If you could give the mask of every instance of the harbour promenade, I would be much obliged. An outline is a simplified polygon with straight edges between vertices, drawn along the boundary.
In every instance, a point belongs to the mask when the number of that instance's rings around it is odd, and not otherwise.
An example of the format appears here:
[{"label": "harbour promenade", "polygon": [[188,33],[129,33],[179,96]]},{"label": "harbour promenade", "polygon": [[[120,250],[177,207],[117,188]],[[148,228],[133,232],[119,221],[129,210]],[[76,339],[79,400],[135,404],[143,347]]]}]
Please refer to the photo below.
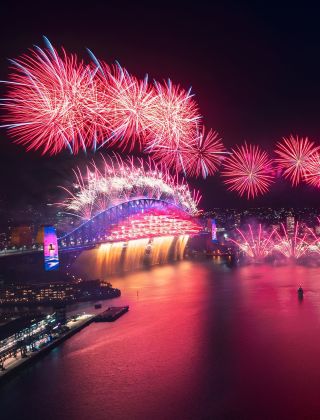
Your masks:
[{"label": "harbour promenade", "polygon": [[3,380],[8,378],[22,368],[34,361],[38,358],[51,350],[76,333],[90,324],[95,319],[96,315],[94,314],[82,314],[69,320],[65,325],[65,332],[53,337],[51,341],[38,349],[23,354],[21,353],[6,359],[3,365],[3,370],[0,370],[0,385]]}]

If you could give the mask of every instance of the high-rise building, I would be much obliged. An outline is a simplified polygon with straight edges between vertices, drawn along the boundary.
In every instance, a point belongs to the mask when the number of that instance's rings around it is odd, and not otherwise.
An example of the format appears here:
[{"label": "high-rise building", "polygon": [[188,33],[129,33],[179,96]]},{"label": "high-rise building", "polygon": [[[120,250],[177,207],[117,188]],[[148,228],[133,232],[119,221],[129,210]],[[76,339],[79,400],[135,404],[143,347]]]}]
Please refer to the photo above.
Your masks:
[{"label": "high-rise building", "polygon": [[291,215],[286,217],[286,226],[287,232],[291,234],[295,232],[294,231],[295,220],[294,216]]}]

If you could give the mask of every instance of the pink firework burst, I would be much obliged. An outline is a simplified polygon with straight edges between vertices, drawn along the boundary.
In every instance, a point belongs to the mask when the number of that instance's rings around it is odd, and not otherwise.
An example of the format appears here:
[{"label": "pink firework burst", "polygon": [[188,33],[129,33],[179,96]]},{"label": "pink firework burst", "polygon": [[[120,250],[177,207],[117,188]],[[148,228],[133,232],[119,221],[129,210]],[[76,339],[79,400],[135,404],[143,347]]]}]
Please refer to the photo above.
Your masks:
[{"label": "pink firework burst", "polygon": [[102,87],[104,92],[103,105],[108,112],[111,131],[110,137],[104,142],[130,151],[138,144],[140,148],[150,133],[151,117],[154,111],[156,98],[155,91],[148,83],[148,79],[146,76],[142,81],[129,74],[127,70],[123,68],[118,64],[114,66],[110,67],[105,63],[99,63],[99,70],[97,73],[97,84]]},{"label": "pink firework burst", "polygon": [[224,182],[230,191],[237,191],[240,196],[246,195],[247,199],[253,198],[260,194],[263,194],[267,192],[273,180],[272,169],[272,162],[265,151],[264,151],[258,146],[245,143],[245,144],[234,149],[232,149],[232,154],[224,160],[222,175],[225,179]]},{"label": "pink firework burst", "polygon": [[152,153],[155,160],[165,165],[176,173],[183,173],[187,176],[194,177],[198,177],[202,176],[204,178],[215,173],[227,152],[217,132],[210,130],[206,135],[204,126],[201,131],[197,131],[196,136],[188,141],[184,141],[155,145],[152,150]]},{"label": "pink firework burst", "polygon": [[319,152],[312,154],[309,159],[304,175],[304,180],[309,184],[318,188],[320,188],[320,156]]},{"label": "pink firework burst", "polygon": [[307,233],[304,233],[302,237],[299,237],[299,225],[300,224],[296,223],[293,235],[288,234],[287,230],[283,224],[281,224],[283,232],[283,237],[276,231],[277,239],[274,246],[274,251],[277,251],[287,258],[296,259],[300,258],[306,254],[310,246],[316,241],[313,240],[311,244],[307,240]]},{"label": "pink firework burst", "polygon": [[302,138],[291,136],[288,138],[283,137],[282,141],[277,143],[275,152],[279,157],[275,160],[278,164],[279,168],[283,170],[284,177],[290,180],[292,186],[297,186],[305,176],[308,166],[313,155],[316,154],[319,148],[315,143],[309,140],[308,137]]},{"label": "pink firework burst", "polygon": [[268,234],[262,230],[262,227],[260,223],[257,231],[252,229],[252,225],[248,225],[249,230],[247,233],[237,229],[239,236],[239,240],[232,239],[228,239],[232,242],[244,253],[248,256],[256,260],[262,259],[266,257],[272,253],[274,244],[273,238],[275,233],[275,230]]},{"label": "pink firework burst", "polygon": [[152,149],[152,158],[157,162],[169,169],[173,172],[177,174],[182,173],[186,175],[186,170],[192,151],[192,149],[190,145],[182,143],[177,145],[173,144],[172,146],[170,143],[168,145],[156,146]]},{"label": "pink firework burst", "polygon": [[175,84],[174,86],[170,80],[166,84],[161,84],[155,81],[155,88],[156,92],[154,105],[148,114],[149,123],[148,127],[151,133],[147,146],[147,150],[149,151],[156,147],[168,146],[169,143],[172,149],[179,147],[181,143],[188,143],[196,134],[199,121],[201,118],[197,105],[190,90],[186,91]]},{"label": "pink firework burst", "polygon": [[48,48],[44,50],[37,47],[28,54],[16,60],[12,60],[13,70],[8,83],[10,88],[3,104],[8,112],[5,127],[9,127],[9,133],[18,140],[16,141],[26,146],[28,150],[42,149],[42,153],[56,154],[66,148],[77,154],[80,148],[93,147],[104,138],[107,128],[105,112],[101,107],[101,94],[96,87],[90,69],[74,55],[68,55],[63,49],[60,57],[47,39],[46,41]]},{"label": "pink firework burst", "polygon": [[226,153],[226,150],[218,133],[211,130],[206,134],[204,128],[200,131],[199,131],[193,142],[190,144],[188,152],[188,158],[186,166],[186,174],[192,177],[198,177],[202,176],[205,180],[206,176],[212,175],[217,171]]}]

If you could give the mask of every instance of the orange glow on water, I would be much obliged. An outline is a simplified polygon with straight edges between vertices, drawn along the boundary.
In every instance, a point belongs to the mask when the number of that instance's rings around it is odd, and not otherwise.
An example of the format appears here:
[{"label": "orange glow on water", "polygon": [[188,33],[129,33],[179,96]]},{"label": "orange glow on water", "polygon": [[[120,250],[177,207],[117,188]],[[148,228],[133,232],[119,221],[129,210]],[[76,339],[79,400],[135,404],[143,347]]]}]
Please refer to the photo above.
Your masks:
[{"label": "orange glow on water", "polygon": [[186,246],[189,239],[189,235],[180,235],[175,244],[174,253],[174,260],[181,260],[183,259]]},{"label": "orange glow on water", "polygon": [[99,268],[99,271],[109,275],[118,272],[121,260],[122,253],[124,242],[118,242],[116,243],[108,243],[100,245],[97,255],[97,264]]},{"label": "orange glow on water", "polygon": [[149,240],[148,238],[143,238],[145,239],[140,239],[128,241],[127,247],[125,251],[125,255],[123,267],[124,271],[129,271],[136,270],[142,268],[144,260],[145,252],[146,248],[148,244]]},{"label": "orange glow on water", "polygon": [[90,278],[97,277],[102,279],[118,273],[134,271],[149,266],[164,264],[170,261],[182,260],[183,259],[186,246],[189,239],[189,235],[181,235],[178,237],[172,236],[136,239],[124,242],[105,243],[94,249],[86,250],[82,252],[73,265],[73,270],[79,274],[89,276]]},{"label": "orange glow on water", "polygon": [[152,248],[151,253],[151,260],[150,265],[162,264],[168,261],[169,253],[172,243],[174,239],[174,236],[166,236],[164,237],[159,237],[153,238],[151,245]]}]

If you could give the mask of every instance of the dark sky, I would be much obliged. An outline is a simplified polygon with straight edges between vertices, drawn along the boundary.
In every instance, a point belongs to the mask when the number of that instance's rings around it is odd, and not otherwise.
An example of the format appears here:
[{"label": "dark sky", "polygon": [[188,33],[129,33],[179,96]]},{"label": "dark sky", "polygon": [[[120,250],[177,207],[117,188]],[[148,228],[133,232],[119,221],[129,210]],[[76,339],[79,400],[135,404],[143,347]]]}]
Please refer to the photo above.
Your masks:
[{"label": "dark sky", "polygon": [[[206,125],[219,131],[227,148],[245,140],[260,144],[270,150],[278,139],[291,133],[308,136],[320,142],[320,29],[319,20],[320,8],[289,3],[264,1],[258,2],[224,1],[207,3],[199,1],[178,3],[172,2],[125,3],[120,1],[76,3],[66,2],[30,2],[20,5],[16,2],[1,6],[0,79],[6,79],[8,74],[8,58],[15,58],[34,44],[42,45],[42,35],[47,35],[56,47],[64,46],[67,50],[86,57],[85,47],[89,47],[99,57],[111,62],[116,59],[133,74],[142,77],[147,72],[151,78],[161,80],[168,77],[186,88],[192,86]],[[0,132],[1,145],[0,154],[0,199],[4,198],[12,207],[44,200],[46,196],[55,193],[57,184],[64,184],[71,175],[71,168],[86,159],[84,155],[73,157],[66,152],[56,157],[42,158],[36,153],[26,153],[23,147],[14,145],[3,128]],[[267,196],[253,201],[239,200],[235,194],[226,191],[218,175],[205,182],[192,183],[202,191],[203,207],[281,205],[293,206],[318,205],[320,192],[306,186],[293,189],[283,180],[278,180]]]}]

